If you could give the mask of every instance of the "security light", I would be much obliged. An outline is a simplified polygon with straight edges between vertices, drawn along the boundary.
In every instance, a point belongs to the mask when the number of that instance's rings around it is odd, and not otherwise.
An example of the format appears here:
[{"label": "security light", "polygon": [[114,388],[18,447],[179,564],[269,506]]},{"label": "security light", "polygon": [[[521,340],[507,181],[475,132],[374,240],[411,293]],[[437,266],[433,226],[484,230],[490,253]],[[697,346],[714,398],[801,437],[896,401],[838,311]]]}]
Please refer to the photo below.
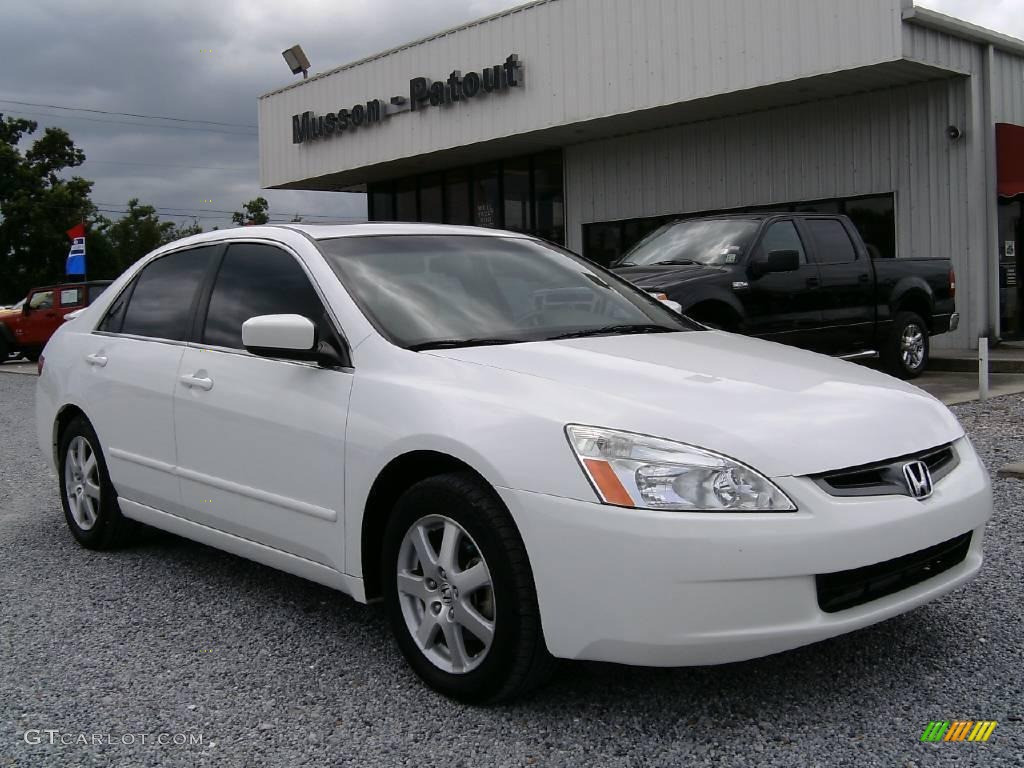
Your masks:
[{"label": "security light", "polygon": [[300,45],[296,45],[282,52],[282,55],[290,68],[293,74],[302,73],[304,80],[308,75],[308,70],[310,67],[310,63],[303,51]]}]

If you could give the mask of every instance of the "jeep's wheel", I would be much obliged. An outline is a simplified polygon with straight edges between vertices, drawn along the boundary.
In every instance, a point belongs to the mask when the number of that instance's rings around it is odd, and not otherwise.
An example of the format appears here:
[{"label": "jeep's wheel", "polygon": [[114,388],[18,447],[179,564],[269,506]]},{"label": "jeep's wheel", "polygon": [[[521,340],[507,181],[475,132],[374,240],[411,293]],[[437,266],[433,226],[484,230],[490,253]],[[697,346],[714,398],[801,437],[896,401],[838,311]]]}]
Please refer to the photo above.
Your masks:
[{"label": "jeep's wheel", "polygon": [[59,441],[59,481],[62,504],[69,529],[81,546],[92,549],[105,549],[117,547],[129,541],[136,529],[135,524],[122,516],[113,487],[110,480],[97,436],[87,420],[80,416],[73,419],[63,431]]},{"label": "jeep's wheel", "polygon": [[0,364],[4,363],[8,359],[10,352],[9,346],[6,340],[0,335]]},{"label": "jeep's wheel", "polygon": [[533,580],[524,545],[503,503],[486,484],[467,472],[428,478],[409,489],[398,501],[385,534],[382,580],[387,614],[400,649],[413,670],[435,690],[462,701],[476,703],[494,702],[518,696],[543,683],[555,664],[544,643]]}]

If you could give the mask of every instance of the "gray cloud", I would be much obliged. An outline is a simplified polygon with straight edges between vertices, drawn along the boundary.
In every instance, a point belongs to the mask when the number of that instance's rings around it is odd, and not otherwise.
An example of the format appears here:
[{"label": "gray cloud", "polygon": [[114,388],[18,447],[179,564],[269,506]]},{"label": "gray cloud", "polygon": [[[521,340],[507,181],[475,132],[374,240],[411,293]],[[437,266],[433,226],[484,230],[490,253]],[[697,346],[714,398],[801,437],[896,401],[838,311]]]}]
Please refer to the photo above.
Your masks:
[{"label": "gray cloud", "polygon": [[[410,0],[304,0],[300,4],[268,0],[173,0],[128,3],[120,0],[6,2],[0,32],[4,64],[0,71],[0,98],[148,114],[178,116],[255,126],[257,96],[292,80],[279,52],[297,42],[302,44],[318,72],[518,3],[514,0],[445,0],[429,2]],[[80,173],[96,181],[93,199],[113,209],[122,208],[131,196],[156,205],[191,211],[208,208],[232,211],[259,193],[255,129],[220,127],[217,132],[98,121],[118,119],[0,103],[0,111],[10,114],[26,113],[43,124],[67,127],[89,158]],[[1024,38],[1024,0],[922,0],[922,5]],[[286,218],[297,212],[342,218],[366,215],[362,195],[267,191],[273,214]],[[229,214],[206,214],[204,228],[229,224]]]},{"label": "gray cloud", "polygon": [[[449,0],[431,4],[397,0],[349,0],[344,3],[310,0],[298,4],[264,0],[213,2],[153,0],[135,5],[113,0],[69,2],[43,1],[5,5],[0,33],[4,64],[0,71],[0,99],[84,107],[142,114],[177,116],[256,126],[256,96],[292,80],[279,51],[299,41],[318,72],[450,26],[517,4],[514,0]],[[273,215],[287,218],[298,212],[342,218],[366,215],[363,195],[259,190],[256,128],[210,126],[210,131],[193,130],[198,126],[158,126],[149,121],[0,103],[0,112],[34,118],[42,125],[59,125],[68,129],[89,160],[77,173],[95,181],[93,200],[113,210],[122,209],[131,196],[155,205],[187,211],[212,208],[231,212],[260,193],[269,198]],[[229,225],[230,214],[201,214],[204,228]]]}]

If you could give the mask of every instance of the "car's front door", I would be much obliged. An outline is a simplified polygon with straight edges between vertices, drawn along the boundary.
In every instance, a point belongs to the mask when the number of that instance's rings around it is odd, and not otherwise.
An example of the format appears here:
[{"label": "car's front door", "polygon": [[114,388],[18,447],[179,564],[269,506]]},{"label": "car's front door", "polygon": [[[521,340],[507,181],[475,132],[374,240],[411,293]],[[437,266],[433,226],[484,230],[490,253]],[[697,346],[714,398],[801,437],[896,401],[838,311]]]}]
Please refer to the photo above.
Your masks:
[{"label": "car's front door", "polygon": [[172,514],[179,511],[180,494],[176,468],[173,416],[173,399],[179,362],[192,329],[195,306],[201,286],[219,246],[206,246],[173,252],[149,262],[129,285],[114,299],[94,332],[83,338],[76,374],[81,376],[82,404],[100,439],[111,479],[119,496]]},{"label": "car's front door", "polygon": [[260,357],[248,353],[242,345],[242,324],[251,317],[272,314],[298,314],[315,321],[319,337],[340,345],[340,339],[322,301],[296,255],[270,243],[237,243],[229,245],[215,277],[196,342],[187,347],[179,368],[175,399],[175,435],[184,514],[195,522],[335,568],[343,570],[343,490],[346,418],[353,375],[348,370],[325,368],[310,363]]},{"label": "car's front door", "polygon": [[810,258],[792,219],[779,219],[768,224],[752,253],[753,260],[765,256],[773,251],[796,251],[799,255],[799,267],[796,271],[771,273],[758,275],[749,270],[746,286],[733,289],[744,307],[746,318],[745,332],[763,338],[804,347],[813,347],[814,332],[821,323],[819,284],[819,270]]},{"label": "car's front door", "polygon": [[29,294],[26,305],[27,312],[23,311],[23,315],[17,334],[17,341],[20,347],[41,347],[46,343],[62,322],[62,314],[58,311],[57,300],[58,289],[49,288]]}]

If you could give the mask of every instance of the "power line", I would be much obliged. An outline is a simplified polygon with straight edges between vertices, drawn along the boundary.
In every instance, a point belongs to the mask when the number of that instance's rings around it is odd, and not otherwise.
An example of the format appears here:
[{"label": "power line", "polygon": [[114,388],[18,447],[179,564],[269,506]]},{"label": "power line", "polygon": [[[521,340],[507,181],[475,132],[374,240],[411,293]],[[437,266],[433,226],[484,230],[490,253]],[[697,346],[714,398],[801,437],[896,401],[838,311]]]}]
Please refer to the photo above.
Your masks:
[{"label": "power line", "polygon": [[0,103],[5,103],[36,107],[85,112],[108,115],[112,115],[179,122],[192,123],[231,127],[256,128],[257,126],[250,124],[243,124],[164,116],[160,116],[112,111],[90,108],[84,108],[4,99],[0,99]]},{"label": "power line", "polygon": [[197,132],[203,132],[250,137],[256,137],[257,133],[250,133],[239,131],[223,130],[215,128],[206,128],[195,126],[163,125],[117,120],[111,120],[75,115],[58,115],[22,110],[8,110],[5,114],[56,118],[60,120],[75,120],[86,121],[104,124],[116,124],[162,130],[181,130]]},{"label": "power line", "polygon": [[133,161],[121,161],[95,160],[87,158],[84,163],[110,164],[119,165],[135,165],[174,168],[185,168],[207,170],[216,170],[240,172],[244,171],[248,172],[257,170],[255,166],[235,167],[201,166],[196,165],[174,164],[152,163]]}]

